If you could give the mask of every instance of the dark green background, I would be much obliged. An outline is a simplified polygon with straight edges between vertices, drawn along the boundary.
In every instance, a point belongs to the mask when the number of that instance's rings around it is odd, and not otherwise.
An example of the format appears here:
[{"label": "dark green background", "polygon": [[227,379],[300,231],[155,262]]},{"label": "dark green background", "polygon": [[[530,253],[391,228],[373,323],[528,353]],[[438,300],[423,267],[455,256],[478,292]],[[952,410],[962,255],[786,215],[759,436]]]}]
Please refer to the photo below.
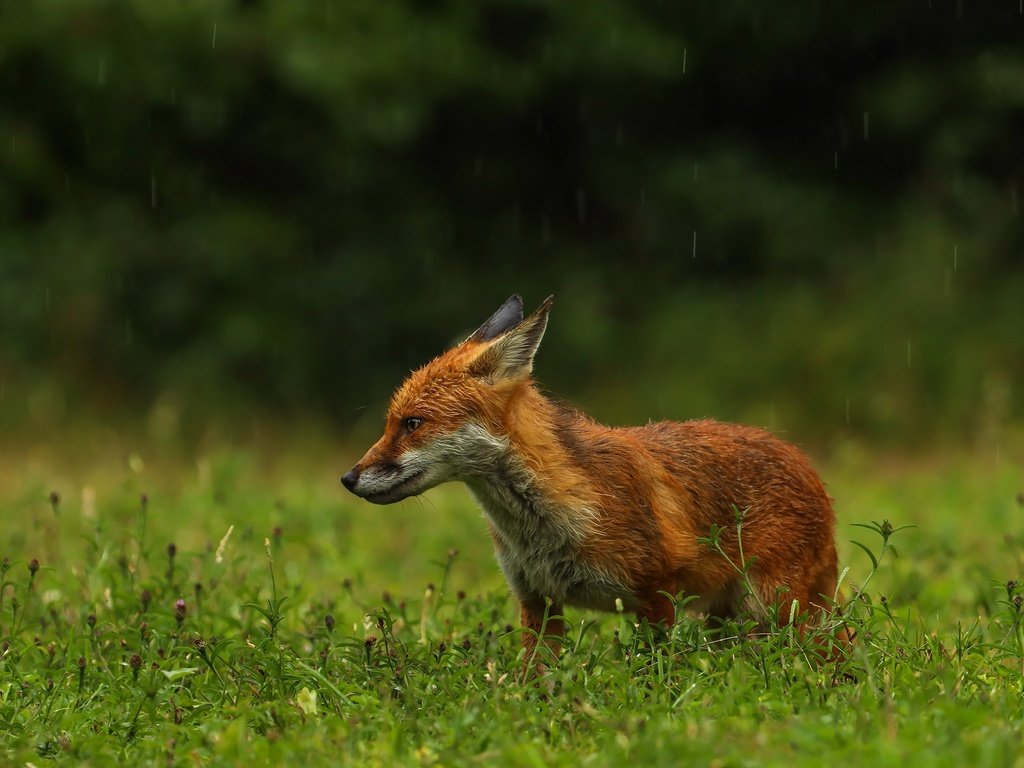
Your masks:
[{"label": "dark green background", "polygon": [[987,440],[1024,413],[1024,238],[1020,214],[1024,161],[1024,19],[1018,2],[829,3],[452,1],[3,1],[0,7],[0,426],[53,431],[79,414],[146,423],[171,410],[182,425],[265,417],[326,420],[341,431],[376,429],[383,402],[402,376],[480,321],[513,291],[533,305],[552,292],[557,300],[537,372],[549,387],[611,422],[708,415],[758,422],[810,441],[850,435],[902,443],[935,438]]}]

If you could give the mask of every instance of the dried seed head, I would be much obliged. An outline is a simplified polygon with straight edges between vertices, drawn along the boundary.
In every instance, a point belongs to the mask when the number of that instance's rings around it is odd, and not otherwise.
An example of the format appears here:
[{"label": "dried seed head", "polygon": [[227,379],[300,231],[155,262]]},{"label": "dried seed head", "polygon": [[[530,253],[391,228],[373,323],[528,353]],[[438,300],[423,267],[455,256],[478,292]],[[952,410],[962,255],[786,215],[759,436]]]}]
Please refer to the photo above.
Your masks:
[{"label": "dried seed head", "polygon": [[80,670],[85,670],[87,663],[85,656],[80,656],[77,661],[77,665]]},{"label": "dried seed head", "polygon": [[39,562],[37,558],[32,558],[27,566],[31,576],[34,577],[40,567]]},{"label": "dried seed head", "polygon": [[89,614],[86,618],[86,622],[89,627],[94,628],[97,621],[97,617],[93,614]]},{"label": "dried seed head", "polygon": [[368,649],[373,647],[376,644],[377,640],[376,636],[372,635],[367,635],[364,641],[364,644]]},{"label": "dried seed head", "polygon": [[205,655],[207,646],[205,641],[202,637],[198,636],[194,639],[193,644],[196,649],[201,655]]},{"label": "dried seed head", "polygon": [[56,490],[52,490],[49,494],[48,498],[51,506],[55,509],[59,505],[60,501],[60,494]]},{"label": "dried seed head", "polygon": [[328,632],[333,632],[335,625],[335,620],[332,614],[327,614],[324,619],[324,623]]},{"label": "dried seed head", "polygon": [[175,618],[179,626],[182,624],[185,619],[187,610],[185,601],[180,597],[175,603]]},{"label": "dried seed head", "polygon": [[176,544],[172,542],[168,544],[167,549],[167,553],[169,558],[173,560],[177,553],[177,549]]},{"label": "dried seed head", "polygon": [[147,589],[143,589],[140,595],[140,602],[144,613],[147,610],[152,598],[151,592]]},{"label": "dried seed head", "polygon": [[131,669],[135,670],[139,670],[142,665],[142,659],[140,655],[136,653],[132,655],[129,659],[129,665]]}]

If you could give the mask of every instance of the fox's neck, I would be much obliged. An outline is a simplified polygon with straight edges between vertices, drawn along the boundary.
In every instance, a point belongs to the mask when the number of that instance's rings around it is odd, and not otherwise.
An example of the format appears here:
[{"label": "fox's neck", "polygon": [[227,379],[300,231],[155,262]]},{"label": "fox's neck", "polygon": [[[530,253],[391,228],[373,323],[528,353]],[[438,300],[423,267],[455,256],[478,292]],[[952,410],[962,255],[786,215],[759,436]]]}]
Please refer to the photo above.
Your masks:
[{"label": "fox's neck", "polygon": [[466,477],[466,481],[499,532],[527,531],[535,535],[537,525],[562,530],[566,535],[579,538],[581,525],[596,509],[596,493],[592,483],[573,458],[571,447],[584,438],[585,421],[578,415],[549,400],[529,384],[516,393],[502,417],[500,447],[496,444],[492,460],[481,465],[481,471]]},{"label": "fox's neck", "polygon": [[572,448],[586,441],[588,431],[602,428],[546,399],[529,386],[509,405],[503,426],[502,447],[488,469],[465,479],[490,521],[498,560],[512,588],[521,599],[549,596],[559,604],[567,602],[608,609],[616,597],[629,597],[620,584],[589,562],[585,553],[588,541],[599,531],[599,498],[595,486],[572,455]]}]

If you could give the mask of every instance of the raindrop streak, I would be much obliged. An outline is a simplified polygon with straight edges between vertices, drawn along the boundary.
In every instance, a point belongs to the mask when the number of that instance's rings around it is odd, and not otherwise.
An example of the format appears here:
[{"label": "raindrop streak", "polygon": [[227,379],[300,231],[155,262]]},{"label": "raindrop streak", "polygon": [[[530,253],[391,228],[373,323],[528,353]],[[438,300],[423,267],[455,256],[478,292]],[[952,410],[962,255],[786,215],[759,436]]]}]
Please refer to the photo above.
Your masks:
[{"label": "raindrop streak", "polygon": [[217,32],[217,26],[216,21],[213,25],[213,29],[212,40],[211,48],[215,48],[216,44]]},{"label": "raindrop streak", "polygon": [[869,138],[869,129],[870,127],[869,114],[866,110],[863,113],[863,137],[866,142]]},{"label": "raindrop streak", "polygon": [[845,406],[845,416],[846,424],[849,425],[850,423],[850,398],[847,396]]},{"label": "raindrop streak", "polygon": [[912,344],[909,339],[907,342],[907,363],[908,369],[911,365],[911,360]]},{"label": "raindrop streak", "polygon": [[47,312],[50,310],[51,302],[51,298],[50,289],[48,286],[45,290],[45,309]]},{"label": "raindrop streak", "polygon": [[697,236],[696,230],[694,230],[693,234],[692,257],[694,259],[696,258]]},{"label": "raindrop streak", "polygon": [[953,272],[957,271],[958,257],[958,245],[954,243],[953,254]]},{"label": "raindrop streak", "polygon": [[[685,75],[687,71],[687,53],[688,49],[684,48],[682,67],[682,73]],[[1024,0],[1021,1],[1024,2]]]},{"label": "raindrop streak", "polygon": [[97,72],[97,86],[104,86],[106,81],[106,62],[104,58],[101,58],[98,63]]},{"label": "raindrop streak", "polygon": [[151,174],[151,207],[155,210],[157,206],[157,183],[155,175]]}]

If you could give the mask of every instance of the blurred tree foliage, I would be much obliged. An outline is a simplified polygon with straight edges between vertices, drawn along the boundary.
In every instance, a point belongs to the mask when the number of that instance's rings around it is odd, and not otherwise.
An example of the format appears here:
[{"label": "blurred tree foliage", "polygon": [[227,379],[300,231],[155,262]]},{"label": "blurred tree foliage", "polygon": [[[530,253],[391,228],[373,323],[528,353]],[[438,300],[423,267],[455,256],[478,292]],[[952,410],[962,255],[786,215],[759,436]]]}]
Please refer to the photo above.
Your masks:
[{"label": "blurred tree foliage", "polygon": [[379,415],[379,403],[404,373],[472,326],[515,290],[534,303],[555,292],[555,316],[540,366],[542,379],[611,420],[714,414],[826,435],[840,429],[876,435],[976,434],[1023,411],[1017,382],[1024,376],[1024,238],[1019,211],[1024,150],[1024,20],[1018,4],[799,2],[784,7],[738,1],[549,3],[536,0],[241,0],[1,1],[0,8],[0,371],[5,391],[2,424],[77,407],[135,412],[171,402],[180,410],[327,414],[345,425]]}]

